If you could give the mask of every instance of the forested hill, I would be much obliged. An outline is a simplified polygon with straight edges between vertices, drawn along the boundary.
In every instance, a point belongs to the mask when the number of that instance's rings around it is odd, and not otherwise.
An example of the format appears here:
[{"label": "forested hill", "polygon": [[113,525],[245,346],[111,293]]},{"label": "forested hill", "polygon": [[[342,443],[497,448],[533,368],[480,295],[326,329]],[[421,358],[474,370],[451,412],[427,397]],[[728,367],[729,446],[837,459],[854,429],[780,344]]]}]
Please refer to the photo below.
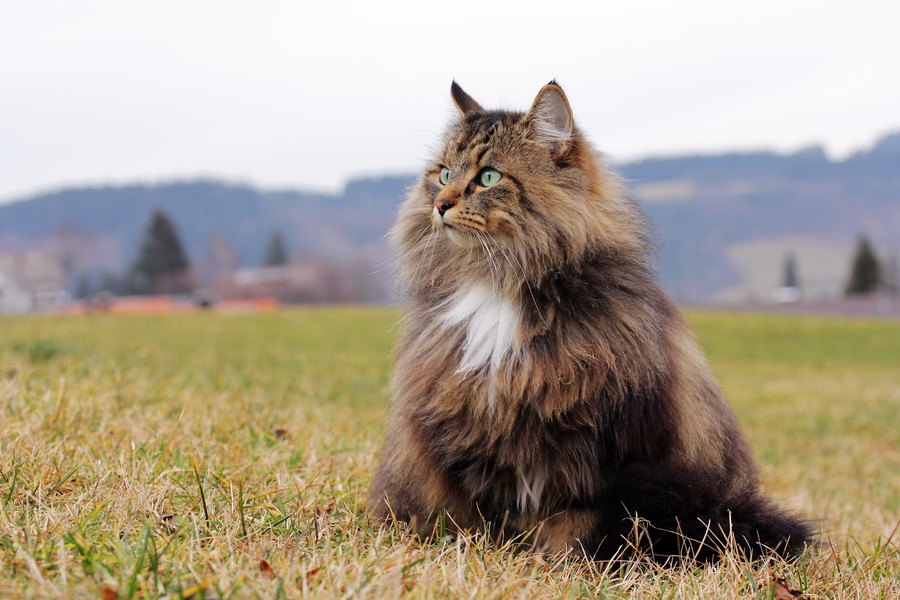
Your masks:
[{"label": "forested hill", "polygon": [[[655,228],[658,242],[661,280],[681,299],[695,301],[735,297],[769,285],[777,278],[783,253],[796,254],[801,275],[812,287],[830,287],[845,274],[851,243],[864,231],[885,254],[900,250],[900,133],[882,138],[873,148],[840,161],[832,161],[816,146],[791,154],[761,152],[645,159],[619,166]],[[376,264],[386,258],[385,234],[411,177],[394,176],[353,180],[337,195],[290,190],[266,191],[247,185],[208,180],[63,189],[0,205],[0,251],[50,248],[74,239],[92,242],[80,264],[93,260],[105,270],[120,268],[131,260],[152,208],[161,208],[173,217],[193,261],[201,261],[215,239],[232,245],[242,265],[258,264],[270,233],[281,230],[292,250],[305,256]],[[389,271],[373,269],[371,278],[384,279]]]}]

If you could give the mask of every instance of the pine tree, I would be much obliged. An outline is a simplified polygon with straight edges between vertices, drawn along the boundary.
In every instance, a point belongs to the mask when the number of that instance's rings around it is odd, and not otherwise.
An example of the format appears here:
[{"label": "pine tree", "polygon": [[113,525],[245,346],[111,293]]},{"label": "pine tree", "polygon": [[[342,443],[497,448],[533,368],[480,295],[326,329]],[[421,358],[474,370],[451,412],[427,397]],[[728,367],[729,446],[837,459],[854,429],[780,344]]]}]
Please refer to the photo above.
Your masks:
[{"label": "pine tree", "polygon": [[799,288],[799,279],[797,269],[796,256],[792,253],[790,253],[785,257],[782,287]]},{"label": "pine tree", "polygon": [[263,264],[265,266],[282,266],[288,264],[288,257],[284,240],[280,232],[276,231],[271,234],[268,241]]},{"label": "pine tree", "polygon": [[846,295],[862,295],[872,293],[878,289],[881,279],[881,271],[879,261],[867,237],[864,235],[859,238],[857,249],[853,259],[850,277],[845,289]]},{"label": "pine tree", "polygon": [[892,295],[897,295],[900,291],[900,259],[896,253],[892,253],[888,258],[882,270],[882,283],[885,290]]},{"label": "pine tree", "polygon": [[162,211],[157,209],[153,213],[144,235],[137,258],[131,267],[128,288],[135,293],[177,293],[190,291],[192,288],[189,271],[190,266],[176,229],[170,218]]}]

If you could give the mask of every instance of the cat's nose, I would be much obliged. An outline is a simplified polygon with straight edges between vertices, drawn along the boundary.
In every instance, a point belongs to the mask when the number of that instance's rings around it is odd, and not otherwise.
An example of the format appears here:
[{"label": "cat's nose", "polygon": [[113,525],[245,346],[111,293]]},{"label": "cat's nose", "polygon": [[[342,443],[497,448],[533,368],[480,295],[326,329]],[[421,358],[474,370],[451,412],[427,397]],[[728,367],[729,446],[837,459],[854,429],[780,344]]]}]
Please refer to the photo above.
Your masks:
[{"label": "cat's nose", "polygon": [[439,215],[443,216],[445,212],[451,208],[456,205],[456,200],[446,199],[439,199],[434,202],[435,208],[439,211]]}]

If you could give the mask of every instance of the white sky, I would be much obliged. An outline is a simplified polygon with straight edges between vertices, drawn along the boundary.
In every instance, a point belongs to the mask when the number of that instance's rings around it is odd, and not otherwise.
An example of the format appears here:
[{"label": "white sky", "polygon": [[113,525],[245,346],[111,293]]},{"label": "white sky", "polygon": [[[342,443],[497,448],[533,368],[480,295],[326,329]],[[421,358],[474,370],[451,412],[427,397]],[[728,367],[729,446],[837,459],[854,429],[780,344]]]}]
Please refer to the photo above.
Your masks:
[{"label": "white sky", "polygon": [[351,175],[414,171],[451,114],[448,87],[454,76],[482,105],[527,108],[539,87],[555,76],[567,92],[580,125],[600,148],[620,160],[651,154],[769,147],[788,150],[819,141],[836,157],[870,144],[881,134],[900,127],[900,4],[897,0],[840,2],[772,1],[672,1],[566,2],[559,0],[500,2],[303,2],[249,1],[1,0],[0,5],[0,202],[63,184],[139,179],[143,181],[202,175],[244,180],[266,187],[336,188]]}]

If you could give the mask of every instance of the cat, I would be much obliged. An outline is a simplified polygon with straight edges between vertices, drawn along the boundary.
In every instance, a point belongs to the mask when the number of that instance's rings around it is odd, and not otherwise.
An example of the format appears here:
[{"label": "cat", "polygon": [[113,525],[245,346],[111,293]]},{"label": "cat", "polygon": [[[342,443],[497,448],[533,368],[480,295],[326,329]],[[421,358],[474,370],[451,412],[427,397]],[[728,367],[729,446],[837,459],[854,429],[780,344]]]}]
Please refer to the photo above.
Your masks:
[{"label": "cat", "polygon": [[663,561],[675,556],[714,561],[728,545],[750,557],[797,554],[813,539],[808,523],[776,506],[761,493],[757,467],[737,422],[696,341],[676,307],[654,280],[648,227],[618,178],[602,161],[574,123],[569,101],[555,80],[540,90],[528,112],[485,110],[454,81],[450,93],[459,114],[448,127],[441,147],[401,205],[390,236],[398,257],[398,277],[408,303],[399,336],[386,441],[368,498],[371,515],[408,521],[415,530],[428,535],[440,515],[458,531],[487,526],[496,533],[525,536],[539,548],[551,552],[576,550],[596,559],[645,555]]}]

